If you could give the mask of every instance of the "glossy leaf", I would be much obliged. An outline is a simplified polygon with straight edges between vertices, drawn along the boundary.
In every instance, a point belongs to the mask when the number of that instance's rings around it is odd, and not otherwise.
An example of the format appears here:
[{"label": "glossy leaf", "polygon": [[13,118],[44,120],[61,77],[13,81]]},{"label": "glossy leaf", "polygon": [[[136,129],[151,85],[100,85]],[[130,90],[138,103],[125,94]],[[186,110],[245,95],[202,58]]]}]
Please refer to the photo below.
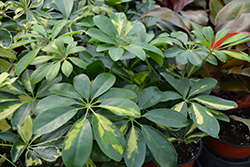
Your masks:
[{"label": "glossy leaf", "polygon": [[[99,16],[96,16],[93,18],[94,22],[98,28],[113,38],[116,38],[117,32],[117,31],[114,25],[110,19],[105,16],[101,15],[97,15]],[[115,16],[115,13],[114,14]]]},{"label": "glossy leaf", "polygon": [[227,50],[223,50],[224,53],[230,56],[240,60],[245,60],[249,62],[250,62],[250,57],[246,54],[242,52],[232,51]]},{"label": "glossy leaf", "polygon": [[66,24],[67,22],[67,20],[59,20],[59,22],[58,20],[54,26],[53,25],[51,37],[53,39],[55,39],[55,38],[60,32]]},{"label": "glossy leaf", "polygon": [[54,0],[55,3],[60,12],[62,13],[65,18],[68,18],[70,16],[71,10],[72,12],[74,2],[73,1],[63,0]]},{"label": "glossy leaf", "polygon": [[215,25],[218,25],[224,22],[232,20],[239,16],[243,13],[250,13],[250,2],[247,0],[241,0],[237,1],[233,1],[229,3],[221,9],[219,13],[217,15],[215,19]]},{"label": "glossy leaf", "polygon": [[214,33],[212,28],[210,27],[204,27],[202,30],[204,36],[205,36],[209,43],[213,43],[212,42],[214,39]]},{"label": "glossy leaf", "polygon": [[33,151],[30,150],[26,151],[25,156],[26,161],[25,159],[25,165],[28,166],[37,166],[42,165],[42,162],[40,158],[38,157],[37,156]]},{"label": "glossy leaf", "polygon": [[15,134],[11,132],[7,131],[3,132],[0,132],[0,139],[13,143],[17,141],[21,142],[21,139]]},{"label": "glossy leaf", "polygon": [[222,51],[220,51],[214,50],[214,53],[217,58],[222,62],[226,62],[227,58],[227,55]]},{"label": "glossy leaf", "polygon": [[30,103],[26,103],[24,104],[15,112],[14,113],[12,116],[11,121],[12,126],[16,127],[18,125],[23,125],[24,122],[27,116],[31,114],[31,105]]},{"label": "glossy leaf", "polygon": [[210,0],[209,2],[210,10],[210,14],[209,12],[211,22],[214,24],[215,24],[215,20],[216,16],[223,7],[224,6],[222,2],[220,1],[222,0]]},{"label": "glossy leaf", "polygon": [[21,137],[24,142],[27,143],[29,142],[32,136],[32,128],[33,124],[32,119],[30,115],[28,115],[25,120],[23,125],[18,125],[17,128],[18,133]]},{"label": "glossy leaf", "polygon": [[211,112],[204,107],[196,103],[192,103],[191,106],[192,118],[194,122],[200,130],[208,134],[213,137],[218,138],[218,134],[220,129],[219,123],[218,122]]},{"label": "glossy leaf", "polygon": [[109,99],[103,102],[99,105],[99,107],[104,108],[109,110],[115,114],[121,116],[128,116],[138,118],[140,117],[140,110],[138,106],[134,102],[127,99],[119,98],[115,98],[113,99]]},{"label": "glossy leaf", "polygon": [[143,125],[142,128],[142,132],[145,139],[146,143],[154,158],[157,162],[159,165],[167,167],[172,167],[177,165],[177,154],[174,147],[168,139],[161,133],[157,130],[152,127],[147,125]]},{"label": "glossy leaf", "polygon": [[26,146],[23,142],[17,141],[13,144],[13,145],[11,149],[11,156],[12,162],[13,162],[15,163],[19,158],[23,152],[26,148]]},{"label": "glossy leaf", "polygon": [[217,83],[217,80],[216,80],[212,78],[204,78],[202,79],[201,79],[194,83],[194,84],[191,88],[190,92],[189,93],[189,97],[200,93],[210,89],[214,87]]},{"label": "glossy leaf", "polygon": [[146,58],[146,54],[144,50],[140,47],[134,44],[129,44],[131,45],[124,46],[124,50],[125,49],[129,52],[142,60],[145,60]]},{"label": "glossy leaf", "polygon": [[74,78],[73,82],[75,90],[85,99],[88,100],[90,96],[90,86],[91,84],[89,79],[87,75],[84,74],[80,74],[82,75],[79,75],[75,77]]},{"label": "glossy leaf", "polygon": [[124,154],[124,158],[125,162],[128,167],[134,167],[141,166],[143,165],[146,154],[146,145],[145,140],[139,128],[132,126],[128,134],[126,142],[128,144],[126,144],[127,146]]},{"label": "glossy leaf", "polygon": [[62,71],[64,74],[65,75],[68,77],[69,77],[73,70],[73,66],[70,64],[72,63],[70,63],[66,60],[65,60],[62,65]]},{"label": "glossy leaf", "polygon": [[106,91],[112,87],[115,82],[116,78],[112,75],[107,73],[102,73],[96,77],[91,86],[91,98],[93,99],[101,95],[106,92]]},{"label": "glossy leaf", "polygon": [[0,46],[4,48],[8,48],[11,44],[12,40],[12,35],[11,34],[7,29],[1,28],[0,31]]},{"label": "glossy leaf", "polygon": [[116,29],[117,32],[119,37],[121,37],[122,32],[123,28],[127,25],[127,19],[125,14],[123,13],[112,13],[112,15],[110,17],[111,21]]},{"label": "glossy leaf", "polygon": [[87,65],[81,58],[73,57],[68,57],[68,59],[72,61],[75,65],[81,68],[86,69]]},{"label": "glossy leaf", "polygon": [[128,89],[120,88],[111,88],[110,90],[101,96],[98,100],[98,101],[102,102],[109,99],[116,98],[122,98],[131,100],[132,99],[136,98],[137,96],[134,92]]},{"label": "glossy leaf", "polygon": [[113,48],[109,49],[109,54],[112,60],[115,61],[119,60],[123,54],[124,53],[124,49],[122,48]]},{"label": "glossy leaf", "polygon": [[65,107],[59,107],[50,109],[45,111],[38,115],[33,124],[33,133],[36,134],[47,134],[57,129],[67,122],[68,121],[76,114],[77,110],[75,107],[67,106]]},{"label": "glossy leaf", "polygon": [[92,136],[92,132],[90,124],[88,120],[83,118],[83,119],[78,120],[71,128],[68,132],[65,138],[62,151],[62,155],[63,161],[67,167],[68,166],[81,167],[86,163],[89,158],[92,148],[93,137]]},{"label": "glossy leaf", "polygon": [[44,27],[40,25],[36,25],[36,24],[31,27],[31,28],[36,31],[43,35],[45,38],[47,35],[47,33]]},{"label": "glossy leaf", "polygon": [[184,127],[188,125],[188,121],[186,117],[181,113],[175,111],[171,109],[163,109],[157,108],[159,109],[154,109],[147,112],[144,116],[151,121],[164,126],[171,127],[179,128]]},{"label": "glossy leaf", "polygon": [[0,108],[0,120],[2,120],[6,118],[12,114],[22,105],[23,105],[23,103],[15,102],[3,102],[5,103],[1,103]]},{"label": "glossy leaf", "polygon": [[44,64],[42,65],[35,70],[31,75],[31,83],[34,84],[35,84],[41,81],[45,76],[47,72],[47,71],[51,65],[52,64]]},{"label": "glossy leaf", "polygon": [[68,106],[72,105],[77,104],[77,101],[73,100],[75,99],[69,98],[68,98],[56,95],[51,95],[49,96],[48,96],[42,99],[38,102],[36,106],[36,110],[38,110],[40,112],[46,111],[46,110],[58,107],[64,106]]},{"label": "glossy leaf", "polygon": [[136,42],[135,45],[140,47],[144,49],[152,52],[162,57],[163,57],[163,54],[161,50],[155,46],[153,46],[153,45],[142,42]]},{"label": "glossy leaf", "polygon": [[239,107],[238,106],[237,103],[236,103],[233,101],[220,98],[215,96],[207,95],[200,95],[202,96],[198,96],[194,98],[194,99],[200,103],[209,107],[213,109],[222,110],[229,110],[235,108]]},{"label": "glossy leaf", "polygon": [[100,30],[95,28],[91,28],[91,29],[87,31],[87,35],[88,35],[93,38],[98,40],[99,41],[104,42],[110,44],[114,44],[115,46],[116,42],[114,40]]},{"label": "glossy leaf", "polygon": [[15,95],[3,92],[0,92],[0,103],[10,101],[19,101],[19,98],[16,96]]},{"label": "glossy leaf", "polygon": [[99,114],[95,113],[92,118],[92,124],[93,128],[94,136],[97,142],[101,149],[107,156],[116,161],[120,161],[122,159],[125,149],[126,142],[124,137],[120,131],[113,123],[103,116]]},{"label": "glossy leaf", "polygon": [[58,63],[53,64],[48,67],[48,72],[47,70],[46,76],[45,76],[48,81],[49,82],[53,80],[58,74],[61,66],[61,62],[56,62]]},{"label": "glossy leaf", "polygon": [[61,153],[60,150],[56,147],[49,146],[47,147],[34,147],[33,150],[36,154],[37,155],[41,158],[48,162],[54,162],[60,155],[61,157]]},{"label": "glossy leaf", "polygon": [[77,99],[81,99],[81,97],[76,91],[72,85],[68,83],[60,83],[53,85],[49,90],[50,92],[66,97]]},{"label": "glossy leaf", "polygon": [[187,116],[188,110],[187,104],[184,100],[183,102],[178,103],[174,105],[171,109],[172,109],[183,114],[185,116]]},{"label": "glossy leaf", "polygon": [[226,122],[230,122],[230,120],[228,116],[222,112],[212,109],[208,108],[208,110],[217,118],[215,119],[221,120]]},{"label": "glossy leaf", "polygon": [[139,105],[140,109],[143,109],[151,107],[156,104],[160,102],[162,97],[162,93],[157,87],[153,86],[146,88],[142,91],[138,105]]},{"label": "glossy leaf", "polygon": [[19,76],[27,67],[36,56],[39,52],[41,48],[36,48],[36,49],[29,52],[21,58],[18,62],[16,66],[16,70],[15,70],[17,75]]}]

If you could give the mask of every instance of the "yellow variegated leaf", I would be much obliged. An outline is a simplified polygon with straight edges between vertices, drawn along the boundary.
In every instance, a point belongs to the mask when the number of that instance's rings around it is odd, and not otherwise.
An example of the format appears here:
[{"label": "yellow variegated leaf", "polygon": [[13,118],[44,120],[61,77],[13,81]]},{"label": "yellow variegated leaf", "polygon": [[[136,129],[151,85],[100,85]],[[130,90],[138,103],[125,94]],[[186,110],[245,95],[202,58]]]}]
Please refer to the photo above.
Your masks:
[{"label": "yellow variegated leaf", "polygon": [[37,157],[37,156],[33,151],[29,150],[28,150],[25,155],[25,162],[26,166],[38,166],[42,164],[42,163],[41,159]]},{"label": "yellow variegated leaf", "polygon": [[3,120],[1,120],[0,123],[0,130],[2,131],[6,131],[10,129],[11,127],[7,122],[5,119]]},{"label": "yellow variegated leaf", "polygon": [[0,120],[2,120],[6,118],[15,112],[23,103],[9,102],[4,102],[6,103],[1,103],[0,110]]},{"label": "yellow variegated leaf", "polygon": [[17,129],[19,134],[24,142],[27,143],[29,142],[32,136],[32,128],[33,124],[31,116],[29,116],[31,115],[27,116],[23,125],[22,126],[20,125],[17,126]]},{"label": "yellow variegated leaf", "polygon": [[175,105],[170,109],[172,109],[178,112],[180,112],[186,116],[188,111],[186,102],[184,101],[182,102],[181,102]]},{"label": "yellow variegated leaf", "polygon": [[127,35],[133,27],[133,23],[128,21],[125,28],[125,32],[124,36],[126,37]]},{"label": "yellow variegated leaf", "polygon": [[9,74],[6,72],[2,72],[4,73],[0,74],[0,86],[1,88],[1,84],[8,78]]}]

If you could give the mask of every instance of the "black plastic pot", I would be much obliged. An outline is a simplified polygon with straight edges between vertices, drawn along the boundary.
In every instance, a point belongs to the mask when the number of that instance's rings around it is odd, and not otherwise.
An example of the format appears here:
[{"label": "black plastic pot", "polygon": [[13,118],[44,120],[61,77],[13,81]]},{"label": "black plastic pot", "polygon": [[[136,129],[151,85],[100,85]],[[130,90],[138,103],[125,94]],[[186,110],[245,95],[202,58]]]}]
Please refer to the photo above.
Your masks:
[{"label": "black plastic pot", "polygon": [[250,156],[248,157],[236,159],[225,157],[221,155],[220,155],[211,149],[207,144],[205,140],[203,140],[203,149],[200,156],[198,158],[199,164],[200,162],[201,167],[250,167]]}]

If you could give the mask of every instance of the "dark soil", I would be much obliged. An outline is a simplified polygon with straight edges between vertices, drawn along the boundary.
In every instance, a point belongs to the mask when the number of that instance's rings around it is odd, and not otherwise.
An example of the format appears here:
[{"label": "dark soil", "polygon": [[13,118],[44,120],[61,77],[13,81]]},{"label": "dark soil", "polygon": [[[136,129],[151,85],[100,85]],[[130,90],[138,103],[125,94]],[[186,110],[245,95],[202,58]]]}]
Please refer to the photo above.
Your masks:
[{"label": "dark soil", "polygon": [[173,144],[177,152],[178,156],[178,164],[180,164],[188,162],[195,158],[195,157],[198,153],[200,148],[200,143],[191,143],[187,144],[183,142],[182,142],[177,141],[173,142]]},{"label": "dark soil", "polygon": [[[220,121],[221,130],[220,131],[219,135],[220,139],[226,142],[236,145],[245,146],[249,146],[250,144],[250,132],[248,128],[244,123],[236,121],[231,120],[229,123],[222,121]],[[246,108],[246,109],[235,111],[230,114],[232,115],[241,116],[239,117],[250,119],[250,108]]]}]

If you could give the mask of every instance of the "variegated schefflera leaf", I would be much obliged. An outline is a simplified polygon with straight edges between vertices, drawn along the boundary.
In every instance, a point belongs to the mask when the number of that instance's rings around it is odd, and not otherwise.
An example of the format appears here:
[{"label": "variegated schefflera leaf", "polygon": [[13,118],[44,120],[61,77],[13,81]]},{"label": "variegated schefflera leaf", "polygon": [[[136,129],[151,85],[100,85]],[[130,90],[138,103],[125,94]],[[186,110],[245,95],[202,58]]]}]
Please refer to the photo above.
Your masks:
[{"label": "variegated schefflera leaf", "polygon": [[189,114],[196,125],[199,129],[213,137],[217,137],[220,129],[219,123],[218,123],[217,119],[228,121],[227,116],[220,111],[233,109],[237,107],[237,103],[233,101],[227,100],[211,95],[209,95],[211,91],[217,84],[217,80],[211,78],[195,79],[197,80],[192,79],[186,80],[188,79],[176,79],[166,73],[161,73],[162,75],[167,81],[181,96],[183,100],[176,104],[172,109],[185,115]]},{"label": "variegated schefflera leaf", "polygon": [[[124,135],[121,131],[125,127],[126,130],[128,125],[125,120],[124,123],[123,121],[120,129],[110,120],[99,112],[99,110],[107,110],[111,113],[123,119],[130,119],[141,118],[140,109],[132,99],[136,98],[136,94],[130,90],[122,88],[111,88],[115,83],[115,78],[113,75],[106,73],[101,73],[91,82],[87,75],[83,74],[76,76],[73,80],[73,85],[66,83],[60,83],[56,84],[49,89],[53,94],[44,98],[37,103],[37,109],[41,112],[34,121],[33,132],[38,135],[49,134],[73,120],[78,119],[72,126],[70,130],[68,131],[63,144],[62,154],[63,160],[66,166],[79,167],[91,161],[90,156],[92,150],[93,140],[93,135],[98,145],[104,154],[115,161],[119,161],[123,158],[126,147],[126,143]],[[82,118],[78,118],[80,113]]]}]

